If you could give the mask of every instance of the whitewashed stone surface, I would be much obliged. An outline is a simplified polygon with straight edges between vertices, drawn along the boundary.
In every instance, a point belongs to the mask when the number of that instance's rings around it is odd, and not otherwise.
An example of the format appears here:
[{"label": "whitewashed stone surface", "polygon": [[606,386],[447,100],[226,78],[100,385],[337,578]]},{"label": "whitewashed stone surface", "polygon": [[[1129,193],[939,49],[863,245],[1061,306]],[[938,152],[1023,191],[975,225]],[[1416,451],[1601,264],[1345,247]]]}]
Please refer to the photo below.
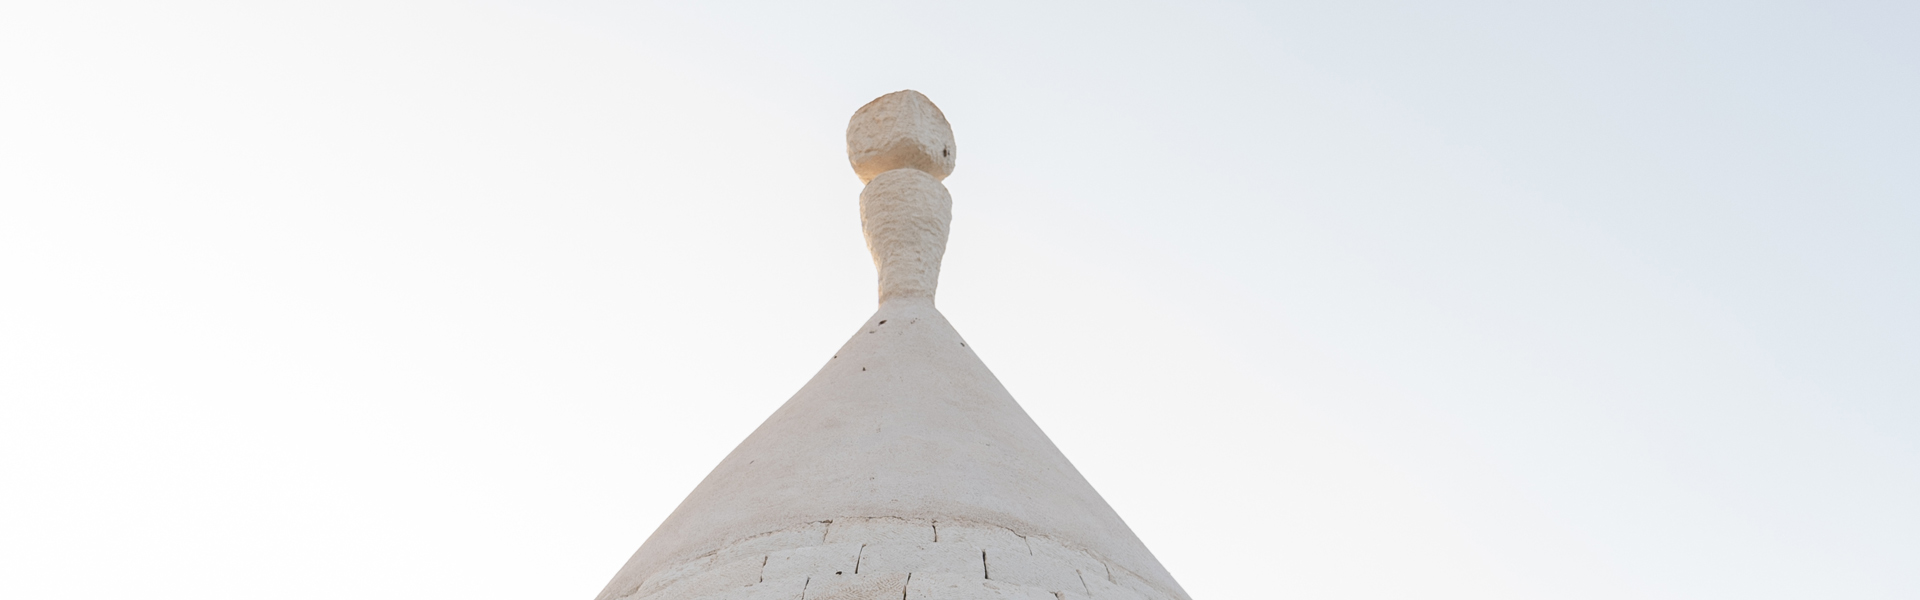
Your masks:
[{"label": "whitewashed stone surface", "polygon": [[866,186],[859,199],[862,224],[879,273],[880,307],[801,390],[728,455],[661,525],[605,587],[597,600],[926,599],[1191,600],[1146,547],[1030,418],[933,304],[951,218],[952,198],[940,181],[952,171],[955,154],[951,129],[936,105],[910,89],[878,98],[857,112],[848,126],[848,157]]},{"label": "whitewashed stone surface", "polygon": [[895,298],[933,298],[949,234],[953,201],[945,186],[927,174],[916,169],[896,169],[881,174],[869,182],[860,195],[860,209],[862,226],[879,275],[880,302],[884,303]]},{"label": "whitewashed stone surface", "polygon": [[861,181],[866,183],[885,171],[906,168],[926,172],[937,180],[943,180],[953,171],[957,157],[957,147],[948,121],[936,105],[918,91],[904,90],[879,97],[857,110],[850,120],[847,132],[847,149],[850,162]]},{"label": "whitewashed stone surface", "polygon": [[[742,540],[712,553],[663,570],[635,588],[609,597],[615,600],[892,600],[901,598],[927,600],[1176,600],[1176,595],[1156,589],[1139,577],[1087,552],[1073,549],[1048,538],[1022,535],[1005,528],[975,523],[935,522],[887,517],[856,517],[824,522],[802,524]],[[942,541],[913,541],[942,531]]]}]

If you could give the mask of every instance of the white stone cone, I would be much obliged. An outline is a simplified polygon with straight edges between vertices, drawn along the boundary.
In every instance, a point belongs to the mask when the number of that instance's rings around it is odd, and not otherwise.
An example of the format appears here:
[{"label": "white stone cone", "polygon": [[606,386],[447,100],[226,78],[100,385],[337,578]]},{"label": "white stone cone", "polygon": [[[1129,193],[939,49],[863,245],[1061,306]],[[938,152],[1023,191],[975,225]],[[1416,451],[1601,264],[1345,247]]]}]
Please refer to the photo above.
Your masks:
[{"label": "white stone cone", "polygon": [[[882,305],[813,379],[723,460],[662,524],[611,581],[598,599],[966,599],[977,598],[1190,600],[1186,594],[1124,523],[1021,408],[934,305],[931,282],[939,267],[936,250],[927,277],[901,276],[887,288],[888,257],[905,256],[919,266],[929,263],[924,245],[886,251],[882,225],[869,219],[867,229],[883,274]],[[933,104],[908,90],[875,101],[903,101],[922,113]],[[935,228],[943,252],[945,218]],[[862,174],[863,178],[885,182],[885,174]]]}]

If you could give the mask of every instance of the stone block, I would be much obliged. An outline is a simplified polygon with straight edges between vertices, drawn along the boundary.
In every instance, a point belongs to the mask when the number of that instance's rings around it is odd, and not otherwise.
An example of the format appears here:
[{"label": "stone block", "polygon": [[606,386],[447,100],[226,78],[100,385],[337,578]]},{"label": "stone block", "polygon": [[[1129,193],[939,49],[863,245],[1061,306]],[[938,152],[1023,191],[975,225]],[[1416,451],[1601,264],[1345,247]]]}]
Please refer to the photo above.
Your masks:
[{"label": "stone block", "polygon": [[966,544],[932,543],[896,544],[870,544],[861,550],[858,572],[940,572],[972,575],[984,578],[983,551]]},{"label": "stone block", "polygon": [[1092,574],[1083,574],[1085,583],[1090,593],[1091,600],[1148,600],[1150,597],[1139,592],[1110,581],[1103,577],[1096,577]]},{"label": "stone block", "polygon": [[935,522],[936,541],[940,543],[955,543],[966,544],[983,549],[991,548],[1024,553],[1030,553],[1025,538],[1006,528],[989,525],[978,525],[961,522]]},{"label": "stone block", "polygon": [[817,575],[812,577],[805,589],[803,600],[895,600],[903,597],[909,574],[901,572],[871,572],[855,573],[847,572],[839,575]]},{"label": "stone block", "polygon": [[733,590],[727,594],[713,598],[713,600],[801,600],[804,589],[808,582],[808,578],[803,576],[764,580],[753,585]]},{"label": "stone block", "polygon": [[1048,538],[1036,536],[1028,539],[1029,546],[1033,555],[1054,558],[1072,566],[1074,570],[1092,575],[1097,573],[1100,578],[1108,578],[1107,566],[1103,562],[1082,551],[1066,547]]},{"label": "stone block", "polygon": [[829,575],[839,572],[852,573],[856,567],[861,545],[857,543],[841,543],[798,548],[770,553],[765,560],[761,578],[768,580],[798,576]]},{"label": "stone block", "polygon": [[850,518],[835,519],[828,527],[825,540],[829,543],[849,543],[872,544],[933,542],[934,531],[930,521],[912,521],[894,517]]},{"label": "stone block", "polygon": [[682,579],[700,572],[712,565],[714,555],[706,555],[662,570],[650,576],[638,587],[636,596],[647,596],[659,591]]},{"label": "stone block", "polygon": [[861,181],[865,183],[884,171],[903,168],[913,168],[927,173],[938,179],[945,179],[952,171],[958,154],[951,127],[941,111],[928,98],[916,91],[904,90],[879,97],[856,111],[849,123],[846,137],[849,160]]},{"label": "stone block", "polygon": [[1088,590],[1082,583],[1077,571],[1073,565],[1054,556],[1030,554],[1016,551],[999,550],[988,548],[986,552],[985,571],[987,579],[1034,587],[1052,591],[1086,594]]},{"label": "stone block", "polygon": [[724,597],[735,590],[760,582],[764,557],[747,557],[731,562],[712,566],[700,572],[688,575],[669,584],[659,592],[647,596],[648,600],[700,600],[709,598]]},{"label": "stone block", "polygon": [[1154,600],[1175,600],[1173,594],[1158,589],[1140,577],[1124,569],[1113,567],[1109,564],[1110,580],[1119,586],[1135,592],[1146,598]]},{"label": "stone block", "polygon": [[722,549],[718,554],[717,562],[727,562],[748,556],[756,556],[763,557],[774,552],[809,546],[822,545],[827,527],[827,522],[816,522],[803,525],[765,533],[736,542]]},{"label": "stone block", "polygon": [[1038,588],[990,580],[973,578],[947,573],[913,573],[906,585],[906,600],[1058,600],[1056,595]]},{"label": "stone block", "polygon": [[623,569],[596,598],[596,600],[630,600],[638,597],[639,591],[647,579],[643,576],[631,574]]}]

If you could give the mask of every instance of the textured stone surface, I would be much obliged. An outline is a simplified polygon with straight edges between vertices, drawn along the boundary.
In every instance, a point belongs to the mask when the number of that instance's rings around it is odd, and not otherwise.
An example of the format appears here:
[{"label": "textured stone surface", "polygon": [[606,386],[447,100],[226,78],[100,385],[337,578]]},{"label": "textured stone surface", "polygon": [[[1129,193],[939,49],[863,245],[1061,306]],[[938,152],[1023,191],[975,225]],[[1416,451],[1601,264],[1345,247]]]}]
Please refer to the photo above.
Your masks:
[{"label": "textured stone surface", "polygon": [[661,598],[657,600],[801,600],[804,589],[809,582],[809,577],[798,577],[766,580],[744,588],[733,590],[722,596],[707,598]]},{"label": "textured stone surface", "polygon": [[713,561],[713,555],[708,555],[659,571],[643,579],[644,583],[638,583],[633,586],[635,589],[628,592],[638,591],[643,594],[649,594],[665,588],[681,579],[700,573],[710,567]]},{"label": "textured stone surface", "polygon": [[859,572],[876,571],[973,573],[985,578],[983,550],[968,545],[949,543],[871,544],[862,549]]},{"label": "textured stone surface", "polygon": [[935,541],[945,543],[961,543],[984,549],[1015,551],[1022,553],[1030,553],[1029,547],[1025,538],[1004,527],[969,523],[947,520],[935,523],[936,534]]},{"label": "textured stone surface", "polygon": [[905,598],[909,600],[1057,600],[1057,596],[1045,590],[1006,583],[941,573],[914,574],[908,583]]},{"label": "textured stone surface", "polygon": [[1062,543],[1041,544],[1035,537],[1064,540],[1138,573],[1162,589],[1177,590],[1177,586],[1122,521],[1040,431],[930,302],[887,302],[795,397],[783,406],[714,470],[628,563],[633,573],[652,573],[716,551],[727,543],[802,524],[850,517],[891,516],[930,523],[937,519],[995,524],[1027,536],[1036,553],[1067,546]]},{"label": "textured stone surface", "polygon": [[868,544],[933,542],[935,534],[931,521],[914,521],[891,517],[872,518],[843,518],[834,520],[829,526],[826,538],[827,543],[850,542]]},{"label": "textured stone surface", "polygon": [[862,543],[837,543],[772,552],[765,561],[762,576],[769,579],[795,576],[818,575],[841,573],[852,573],[857,565]]},{"label": "textured stone surface", "polygon": [[747,557],[726,563],[714,564],[699,572],[675,580],[659,591],[655,597],[671,599],[723,598],[738,590],[760,582],[764,557]]},{"label": "textured stone surface", "polygon": [[958,150],[950,126],[943,113],[925,96],[910,89],[878,97],[856,111],[847,128],[847,150],[851,164],[862,182],[867,182],[887,171],[905,168],[920,170],[941,181],[953,171]]},{"label": "textured stone surface", "polygon": [[1108,578],[1108,571],[1105,565],[1085,552],[1067,547],[1055,540],[1044,537],[1037,537],[1029,540],[1029,547],[1033,556],[1045,559],[1057,560],[1082,573],[1096,574],[1101,578]]},{"label": "textured stone surface", "polygon": [[807,586],[804,595],[804,600],[895,600],[904,596],[909,574],[902,572],[855,573],[814,576]]},{"label": "textured stone surface", "polygon": [[723,562],[746,556],[763,557],[771,552],[808,546],[819,545],[824,542],[829,523],[823,521],[804,524],[768,533],[753,536],[730,545],[719,552],[716,560]]},{"label": "textured stone surface", "polygon": [[1142,578],[1130,572],[1109,565],[1111,575],[1110,580],[1119,586],[1127,589],[1144,598],[1157,598],[1163,595]]},{"label": "textured stone surface", "polygon": [[1074,565],[1057,557],[1032,555],[1027,553],[997,549],[987,549],[985,563],[987,577],[993,580],[1038,587],[1052,591],[1071,591],[1085,594],[1086,590]]},{"label": "textured stone surface", "polygon": [[860,194],[860,213],[863,230],[879,276],[880,301],[884,303],[897,298],[933,298],[949,234],[952,203],[951,196],[944,186],[926,173],[911,169],[899,169],[883,173],[871,181]]},{"label": "textured stone surface", "polygon": [[1138,591],[1127,588],[1103,578],[1083,574],[1085,583],[1093,600],[1149,600],[1150,597]]},{"label": "textured stone surface", "polygon": [[[950,534],[938,542],[900,540],[919,536],[926,524],[911,519],[867,517],[837,519],[833,525],[848,524],[832,541],[823,542],[819,533],[798,536],[796,532],[819,532],[815,522],[780,528],[766,535],[748,536],[720,550],[661,571],[636,592],[613,597],[622,600],[759,600],[765,598],[896,598],[909,591],[887,578],[921,578],[921,598],[1053,598],[1057,600],[1173,600],[1185,596],[1158,589],[1126,570],[1113,568],[1102,558],[1052,540],[989,526],[940,526]],[[1027,545],[1046,549],[1038,555],[1026,552]]]}]

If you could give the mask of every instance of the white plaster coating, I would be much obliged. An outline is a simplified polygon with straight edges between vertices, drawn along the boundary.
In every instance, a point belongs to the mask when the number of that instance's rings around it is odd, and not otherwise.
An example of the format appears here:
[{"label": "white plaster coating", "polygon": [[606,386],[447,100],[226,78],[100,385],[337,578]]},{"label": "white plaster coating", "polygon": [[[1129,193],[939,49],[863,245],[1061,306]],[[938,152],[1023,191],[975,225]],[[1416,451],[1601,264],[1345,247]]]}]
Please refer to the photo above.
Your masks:
[{"label": "white plaster coating", "polygon": [[826,543],[847,542],[856,542],[865,544],[935,542],[935,531],[932,523],[912,521],[895,517],[878,517],[874,518],[847,518],[837,519],[830,523],[825,539]]},{"label": "white plaster coating", "polygon": [[[785,579],[767,579],[747,587],[737,589],[720,596],[688,596],[685,600],[692,600],[696,598],[700,600],[800,600],[810,580],[809,576]],[[668,595],[661,598],[670,598]]]},{"label": "white plaster coating", "polygon": [[988,550],[1014,552],[1025,554],[1031,553],[1026,539],[1002,527],[953,522],[949,521],[935,522],[936,536],[935,541],[943,543],[961,543]]},{"label": "white plaster coating", "polygon": [[751,557],[717,565],[712,565],[705,569],[664,583],[653,595],[664,597],[697,598],[722,596],[761,582],[764,558],[760,557]]},{"label": "white plaster coating", "polygon": [[[891,522],[909,530],[939,534],[934,522],[948,520],[999,526],[1025,537],[1031,553],[1046,570],[1105,572],[1105,563],[1135,574],[1166,598],[1188,599],[1186,594],[1009,395],[928,299],[905,299],[883,304],[816,376],[727,457],[662,524],[602,593],[603,600],[632,595],[639,580],[731,545],[814,522],[883,515],[904,520],[866,520],[860,525],[889,543],[900,535],[873,526]],[[809,563],[803,568],[850,568],[857,560],[848,540],[828,562]],[[1064,575],[1031,574],[1034,583],[1059,582]],[[821,541],[834,535],[831,523]]]},{"label": "white plaster coating", "polygon": [[925,173],[914,169],[895,169],[881,174],[870,181],[860,195],[860,210],[863,229],[878,272],[880,301],[884,303],[895,298],[934,298],[940,269],[949,235],[952,201],[950,194],[942,184]]},{"label": "white plaster coating", "polygon": [[986,554],[985,562],[988,575],[995,580],[1036,587],[1054,591],[1079,591],[1083,593],[1085,588],[1080,576],[1080,571],[1066,561],[1052,556],[1036,556],[1031,554],[990,548],[985,550]]},{"label": "white plaster coating", "polygon": [[[901,533],[928,528],[928,522],[892,518],[876,519],[855,518],[840,540],[822,543],[819,536],[784,535],[806,527],[784,527],[775,535],[755,536],[659,572],[638,589],[612,596],[617,600],[697,600],[867,598],[891,600],[909,592],[940,600],[1014,597],[1095,600],[1174,600],[1175,596],[1155,589],[1131,572],[1047,538],[1033,537],[1043,554],[1029,554],[1025,536],[993,525],[947,521],[940,528],[970,532],[965,541],[950,539],[937,542],[873,542],[898,539]],[[897,584],[915,579],[922,583],[917,592]]]},{"label": "white plaster coating", "polygon": [[1058,600],[1059,596],[1040,589],[941,573],[935,573],[916,576],[909,583],[903,597],[907,600]]},{"label": "white plaster coating", "polygon": [[[933,299],[950,223],[951,197],[939,180],[952,170],[952,137],[944,118],[926,97],[907,90],[883,97],[862,108],[849,127],[849,155],[867,186],[861,195],[862,223],[880,275],[881,307],[806,385],[723,460],[655,531],[600,594],[599,600],[711,600],[778,597],[1055,598],[1190,600],[1186,593],[1027,415],[936,308]],[[751,585],[742,574],[757,556],[762,564]],[[1006,570],[994,575],[995,556]]]},{"label": "white plaster coating", "polygon": [[908,583],[909,573],[852,573],[814,577],[804,589],[804,599],[809,600],[873,600],[884,598],[904,597],[904,591]]},{"label": "white plaster coating", "polygon": [[783,550],[770,553],[763,562],[763,577],[776,578],[855,571],[864,545],[857,543],[834,543]]},{"label": "white plaster coating", "polygon": [[818,544],[824,539],[828,522],[813,522],[759,535],[732,544],[720,551],[716,560],[725,561],[747,556],[764,558],[769,552]]},{"label": "white plaster coating", "polygon": [[867,544],[862,550],[857,571],[862,572],[876,571],[885,572],[928,572],[979,573],[985,578],[985,555],[982,550],[966,544],[924,542],[920,543]]},{"label": "white plaster coating", "polygon": [[858,109],[850,120],[847,132],[847,149],[850,161],[858,177],[864,183],[887,171],[909,168],[926,172],[937,180],[943,180],[953,171],[957,155],[957,147],[949,124],[941,110],[925,96],[913,90],[904,90],[879,97]]}]

